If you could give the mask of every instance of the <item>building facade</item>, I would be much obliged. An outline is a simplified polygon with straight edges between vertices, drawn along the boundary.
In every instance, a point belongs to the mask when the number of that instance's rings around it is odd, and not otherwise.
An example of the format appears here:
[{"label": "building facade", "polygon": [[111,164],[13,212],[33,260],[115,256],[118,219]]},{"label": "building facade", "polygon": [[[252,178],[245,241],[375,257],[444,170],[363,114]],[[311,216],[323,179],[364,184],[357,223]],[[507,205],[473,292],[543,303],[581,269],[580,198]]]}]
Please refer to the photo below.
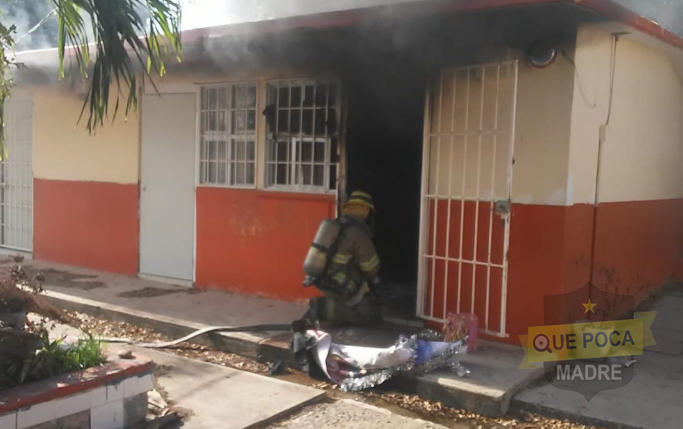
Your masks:
[{"label": "building facade", "polygon": [[[613,20],[557,3],[551,5],[444,12],[434,15],[372,15],[360,21],[338,23],[339,14],[325,15],[317,28],[301,28],[290,20],[285,29],[265,34],[188,32],[185,42],[187,58],[158,83],[159,95],[149,85],[141,95],[140,109],[90,134],[78,120],[84,97],[82,85],[57,84],[52,78],[20,78],[7,112],[8,156],[3,172],[3,247],[31,251],[35,258],[130,275],[139,275],[190,286],[254,294],[285,300],[304,300],[316,292],[302,287],[302,262],[320,221],[333,216],[349,191],[362,188],[374,194],[378,207],[377,246],[385,268],[382,277],[396,289],[412,315],[437,324],[450,312],[475,312],[484,335],[512,342],[530,326],[544,324],[543,297],[578,290],[589,281],[607,291],[635,296],[637,301],[672,279],[683,254],[683,93],[679,47]],[[540,39],[555,45],[555,61],[543,68],[530,64],[528,51]],[[570,317],[568,308],[556,311]]]}]

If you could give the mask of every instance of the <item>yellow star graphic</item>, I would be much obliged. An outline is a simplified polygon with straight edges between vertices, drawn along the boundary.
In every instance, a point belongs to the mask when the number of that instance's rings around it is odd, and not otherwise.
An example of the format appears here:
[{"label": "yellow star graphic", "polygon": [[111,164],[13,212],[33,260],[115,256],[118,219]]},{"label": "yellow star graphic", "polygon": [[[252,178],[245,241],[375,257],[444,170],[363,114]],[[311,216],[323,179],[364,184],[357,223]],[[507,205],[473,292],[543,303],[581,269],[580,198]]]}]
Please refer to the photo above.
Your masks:
[{"label": "yellow star graphic", "polygon": [[588,303],[585,303],[581,304],[585,307],[585,311],[584,314],[588,313],[589,311],[595,314],[594,307],[598,304],[590,302],[592,301],[590,299],[589,297]]}]

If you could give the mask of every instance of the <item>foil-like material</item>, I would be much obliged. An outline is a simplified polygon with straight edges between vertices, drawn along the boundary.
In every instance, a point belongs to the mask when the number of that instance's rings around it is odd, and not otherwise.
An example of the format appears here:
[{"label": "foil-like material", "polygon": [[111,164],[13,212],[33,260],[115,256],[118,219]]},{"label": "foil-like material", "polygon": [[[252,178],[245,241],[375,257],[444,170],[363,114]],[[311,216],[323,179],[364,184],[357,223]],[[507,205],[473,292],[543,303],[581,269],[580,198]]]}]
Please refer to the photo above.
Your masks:
[{"label": "foil-like material", "polygon": [[420,339],[428,341],[444,341],[444,335],[434,330],[428,329],[426,329],[417,334],[417,339]]},{"label": "foil-like material", "polygon": [[346,392],[355,392],[374,387],[383,383],[393,376],[395,374],[401,370],[401,367],[391,367],[370,374],[355,378],[347,378],[341,381],[339,384],[340,389]]},{"label": "foil-like material", "polygon": [[467,350],[467,338],[449,344],[446,351],[431,359],[420,363],[416,363],[418,355],[418,340],[439,341],[443,338],[437,333],[428,331],[410,337],[400,336],[396,344],[398,346],[409,346],[413,351],[413,360],[406,364],[387,368],[370,373],[360,371],[351,373],[349,377],[342,380],[338,383],[341,390],[348,392],[354,392],[374,387],[383,383],[400,371],[420,375],[440,369],[446,369],[460,377],[466,377],[471,373],[459,363]]},{"label": "foil-like material", "polygon": [[419,375],[425,374],[439,369],[446,368],[457,374],[460,377],[469,375],[469,371],[465,370],[461,365],[460,362],[467,350],[466,338],[451,344],[445,352],[425,362],[414,365],[413,372]]}]

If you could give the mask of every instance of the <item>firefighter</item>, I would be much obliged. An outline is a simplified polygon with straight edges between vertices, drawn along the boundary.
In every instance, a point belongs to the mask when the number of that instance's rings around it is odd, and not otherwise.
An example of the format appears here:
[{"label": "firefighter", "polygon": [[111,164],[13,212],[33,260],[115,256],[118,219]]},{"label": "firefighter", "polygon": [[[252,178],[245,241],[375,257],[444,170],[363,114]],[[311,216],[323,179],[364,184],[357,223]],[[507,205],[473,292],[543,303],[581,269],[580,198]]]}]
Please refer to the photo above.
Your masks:
[{"label": "firefighter", "polygon": [[340,221],[342,225],[335,252],[326,269],[326,278],[335,285],[325,292],[325,297],[311,299],[311,312],[314,318],[336,325],[365,325],[381,322],[380,306],[377,301],[376,288],[379,284],[380,261],[372,240],[372,231],[369,224],[374,217],[375,209],[372,197],[367,193],[355,190],[348,201],[344,204]]}]

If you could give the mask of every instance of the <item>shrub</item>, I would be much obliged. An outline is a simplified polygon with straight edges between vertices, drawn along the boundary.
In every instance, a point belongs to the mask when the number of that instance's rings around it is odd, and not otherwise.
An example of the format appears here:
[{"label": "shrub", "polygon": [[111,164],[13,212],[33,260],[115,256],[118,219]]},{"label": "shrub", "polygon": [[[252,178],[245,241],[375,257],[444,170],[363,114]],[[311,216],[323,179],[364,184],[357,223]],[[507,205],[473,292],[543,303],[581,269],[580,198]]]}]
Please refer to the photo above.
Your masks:
[{"label": "shrub", "polygon": [[42,347],[30,359],[5,362],[4,368],[0,368],[4,373],[1,378],[5,380],[1,388],[6,388],[33,381],[42,380],[64,374],[100,365],[106,361],[103,349],[100,341],[91,336],[81,339],[77,344],[66,344],[63,337],[51,341],[46,330],[41,333]]}]

